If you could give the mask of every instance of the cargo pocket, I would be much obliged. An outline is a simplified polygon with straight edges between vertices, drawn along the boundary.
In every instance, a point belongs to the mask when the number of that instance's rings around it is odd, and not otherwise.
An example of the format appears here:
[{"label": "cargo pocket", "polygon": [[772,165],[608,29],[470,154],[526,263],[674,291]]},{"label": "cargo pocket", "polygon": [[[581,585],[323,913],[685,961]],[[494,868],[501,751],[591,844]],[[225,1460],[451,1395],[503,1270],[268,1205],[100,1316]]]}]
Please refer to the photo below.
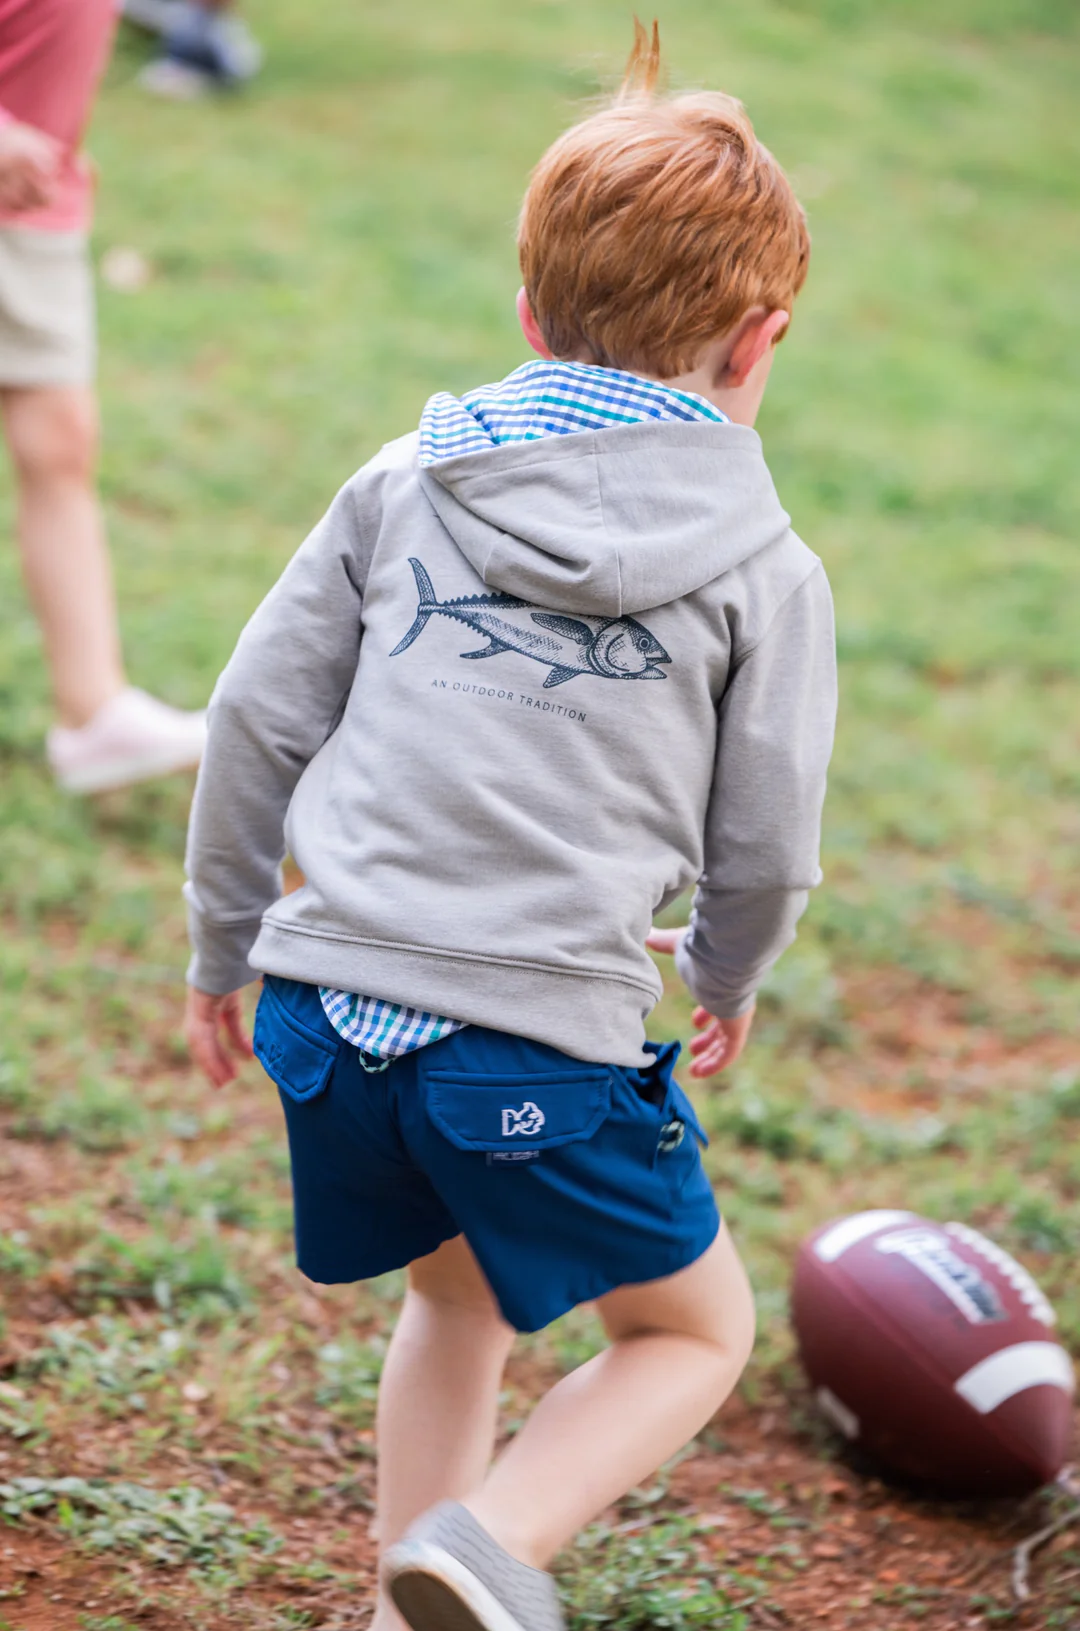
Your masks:
[{"label": "cargo pocket", "polygon": [[589,1139],[610,1114],[612,1091],[611,1071],[587,1067],[575,1072],[512,1074],[489,1076],[435,1070],[427,1073],[427,1111],[438,1132],[459,1149],[490,1153],[549,1149]]},{"label": "cargo pocket", "polygon": [[263,987],[256,1013],[253,1038],[254,1053],[267,1073],[283,1093],[296,1102],[304,1102],[314,1098],[325,1090],[342,1046],[348,1046],[334,1033],[328,1036],[313,1030],[288,1011],[268,981]]}]

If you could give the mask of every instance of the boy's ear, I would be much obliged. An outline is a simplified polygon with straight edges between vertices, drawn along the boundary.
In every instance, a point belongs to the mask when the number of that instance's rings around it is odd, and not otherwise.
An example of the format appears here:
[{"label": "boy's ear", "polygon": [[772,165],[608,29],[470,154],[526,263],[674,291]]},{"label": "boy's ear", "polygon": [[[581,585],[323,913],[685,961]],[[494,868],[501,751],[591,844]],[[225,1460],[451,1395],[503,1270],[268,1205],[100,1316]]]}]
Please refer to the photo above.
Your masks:
[{"label": "boy's ear", "polygon": [[517,313],[523,334],[530,347],[544,360],[553,360],[553,353],[546,344],[531,308],[525,288],[521,287],[518,292],[516,302]]},{"label": "boy's ear", "polygon": [[780,309],[769,311],[760,306],[749,309],[739,321],[729,341],[722,383],[729,388],[740,388],[755,368],[782,336],[790,321],[790,313]]}]

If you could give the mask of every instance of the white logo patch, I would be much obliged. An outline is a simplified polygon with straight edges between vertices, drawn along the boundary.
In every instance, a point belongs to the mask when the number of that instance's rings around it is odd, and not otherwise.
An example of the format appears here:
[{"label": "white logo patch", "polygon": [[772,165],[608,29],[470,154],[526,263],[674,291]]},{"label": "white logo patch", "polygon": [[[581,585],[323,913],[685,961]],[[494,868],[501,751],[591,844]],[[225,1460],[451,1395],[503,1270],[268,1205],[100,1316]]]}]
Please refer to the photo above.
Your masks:
[{"label": "white logo patch", "polygon": [[518,1135],[527,1136],[536,1136],[545,1125],[546,1117],[537,1104],[531,1101],[525,1101],[520,1110],[507,1107],[502,1108],[502,1136],[508,1138]]},{"label": "white logo patch", "polygon": [[881,1236],[874,1244],[877,1252],[902,1256],[937,1286],[970,1323],[978,1325],[1005,1320],[1007,1316],[993,1285],[983,1278],[976,1266],[968,1263],[953,1250],[947,1237],[937,1229],[917,1226]]}]

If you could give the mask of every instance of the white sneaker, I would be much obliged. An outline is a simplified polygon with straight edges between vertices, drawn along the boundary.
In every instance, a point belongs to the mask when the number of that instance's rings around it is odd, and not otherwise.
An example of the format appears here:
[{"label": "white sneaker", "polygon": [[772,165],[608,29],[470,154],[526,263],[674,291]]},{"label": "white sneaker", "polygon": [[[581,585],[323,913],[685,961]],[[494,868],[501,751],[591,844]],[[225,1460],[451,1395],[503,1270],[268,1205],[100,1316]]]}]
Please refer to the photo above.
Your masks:
[{"label": "white sneaker", "polygon": [[47,735],[46,756],[60,786],[71,793],[90,793],[108,790],[199,765],[206,738],[206,711],[185,712],[166,705],[141,690],[128,687],[100,709],[85,726],[75,729],[55,725]]},{"label": "white sneaker", "polygon": [[146,64],[135,78],[141,88],[163,99],[180,102],[195,101],[211,90],[215,83],[213,76],[203,69],[164,55]]}]

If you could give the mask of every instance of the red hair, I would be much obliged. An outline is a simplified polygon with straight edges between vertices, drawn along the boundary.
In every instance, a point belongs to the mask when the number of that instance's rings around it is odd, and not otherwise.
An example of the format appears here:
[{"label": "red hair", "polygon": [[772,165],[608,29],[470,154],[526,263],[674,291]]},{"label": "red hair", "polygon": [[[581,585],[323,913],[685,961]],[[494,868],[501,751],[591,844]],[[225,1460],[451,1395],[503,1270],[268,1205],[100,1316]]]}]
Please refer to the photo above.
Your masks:
[{"label": "red hair", "polygon": [[655,94],[660,65],[658,25],[649,34],[635,18],[635,41],[621,90],[614,104],[571,128],[543,155],[531,178],[519,219],[518,248],[526,294],[546,343],[555,356],[670,378],[693,369],[705,345],[725,333],[751,306],[788,310],[806,278],[810,246],[805,216],[781,167],[757,140],[741,102],[719,92],[700,92],[668,97]]}]

